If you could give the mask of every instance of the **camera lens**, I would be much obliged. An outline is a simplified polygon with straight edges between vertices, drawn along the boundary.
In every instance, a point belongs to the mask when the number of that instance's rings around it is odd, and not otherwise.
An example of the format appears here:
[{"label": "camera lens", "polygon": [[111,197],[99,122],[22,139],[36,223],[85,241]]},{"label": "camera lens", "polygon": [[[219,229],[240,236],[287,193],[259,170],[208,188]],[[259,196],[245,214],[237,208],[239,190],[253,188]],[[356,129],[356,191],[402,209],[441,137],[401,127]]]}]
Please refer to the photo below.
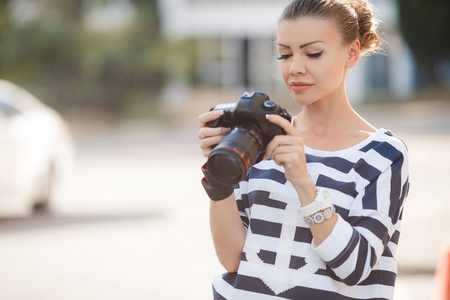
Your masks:
[{"label": "camera lens", "polygon": [[227,135],[224,138],[211,153],[208,158],[208,167],[210,175],[219,183],[227,185],[233,185],[244,179],[246,176],[250,167],[255,163],[263,147],[263,141],[261,133],[255,128],[248,126],[237,126]]}]

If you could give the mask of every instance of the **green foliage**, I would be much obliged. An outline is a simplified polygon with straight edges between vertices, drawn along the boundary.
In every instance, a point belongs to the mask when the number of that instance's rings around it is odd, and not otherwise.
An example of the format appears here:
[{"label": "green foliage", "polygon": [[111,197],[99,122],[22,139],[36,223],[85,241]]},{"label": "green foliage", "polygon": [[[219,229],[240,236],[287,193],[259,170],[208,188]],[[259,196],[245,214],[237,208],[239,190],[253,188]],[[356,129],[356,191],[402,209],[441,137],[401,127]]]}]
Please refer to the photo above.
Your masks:
[{"label": "green foliage", "polygon": [[167,81],[172,77],[178,80],[190,81],[195,71],[195,44],[191,42],[170,43],[161,38],[156,0],[133,0],[136,7],[135,17],[131,25],[123,29],[103,32],[96,32],[88,30],[83,22],[84,9],[80,0],[73,1],[73,5],[62,5],[63,1],[46,1],[47,5],[38,18],[30,22],[21,24],[12,20],[7,2],[0,2],[0,78],[9,80],[25,87],[45,102],[63,112],[98,112],[112,114],[126,114],[135,107],[139,107],[140,112],[148,110],[150,115],[154,115],[158,105],[158,96]]},{"label": "green foliage", "polygon": [[46,21],[40,21],[32,24],[28,24],[18,28],[14,28],[5,34],[2,34],[0,53],[0,68],[2,78],[8,78],[14,81],[28,81],[45,73],[56,74],[62,72],[70,66],[72,69],[76,65],[79,48],[78,44],[72,37],[74,34],[72,27],[65,27],[63,23],[56,26]]},{"label": "green foliage", "polygon": [[442,61],[450,59],[450,0],[432,0],[424,2],[423,0],[397,0],[399,7],[399,12],[400,26],[404,36],[413,52],[421,68],[428,76],[428,81],[440,83],[441,79],[436,71],[436,65]]}]

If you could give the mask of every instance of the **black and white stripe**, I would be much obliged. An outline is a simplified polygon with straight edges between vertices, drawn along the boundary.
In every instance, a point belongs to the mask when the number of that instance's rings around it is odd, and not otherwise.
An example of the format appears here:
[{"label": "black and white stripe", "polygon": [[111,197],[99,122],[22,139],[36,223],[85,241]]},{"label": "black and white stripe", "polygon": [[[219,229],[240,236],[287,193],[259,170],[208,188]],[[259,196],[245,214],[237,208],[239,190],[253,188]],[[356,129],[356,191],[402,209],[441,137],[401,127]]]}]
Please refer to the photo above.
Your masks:
[{"label": "black and white stripe", "polygon": [[317,248],[309,229],[298,212],[299,199],[291,183],[285,180],[284,169],[270,160],[262,162],[251,168],[248,179],[237,185],[235,192],[239,211],[247,232],[241,263],[237,273],[226,273],[213,281],[214,299],[273,299],[392,299],[396,275],[395,254],[399,238],[404,200],[408,192],[408,159],[406,146],[386,130],[380,129],[364,142],[345,150],[329,152],[305,148],[308,171],[316,185],[328,191],[340,217],[333,233]]}]

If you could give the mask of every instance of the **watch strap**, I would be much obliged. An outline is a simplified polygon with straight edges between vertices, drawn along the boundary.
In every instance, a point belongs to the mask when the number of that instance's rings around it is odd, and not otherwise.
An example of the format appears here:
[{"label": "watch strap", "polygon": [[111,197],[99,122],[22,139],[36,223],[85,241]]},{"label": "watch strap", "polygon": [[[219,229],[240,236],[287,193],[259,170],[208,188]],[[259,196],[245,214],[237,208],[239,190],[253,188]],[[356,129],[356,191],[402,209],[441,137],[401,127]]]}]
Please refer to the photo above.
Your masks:
[{"label": "watch strap", "polygon": [[307,217],[315,214],[320,211],[322,211],[329,207],[334,206],[333,205],[330,198],[328,192],[324,189],[321,188],[317,189],[315,200],[311,203],[305,206],[299,208],[299,212],[303,217]]}]

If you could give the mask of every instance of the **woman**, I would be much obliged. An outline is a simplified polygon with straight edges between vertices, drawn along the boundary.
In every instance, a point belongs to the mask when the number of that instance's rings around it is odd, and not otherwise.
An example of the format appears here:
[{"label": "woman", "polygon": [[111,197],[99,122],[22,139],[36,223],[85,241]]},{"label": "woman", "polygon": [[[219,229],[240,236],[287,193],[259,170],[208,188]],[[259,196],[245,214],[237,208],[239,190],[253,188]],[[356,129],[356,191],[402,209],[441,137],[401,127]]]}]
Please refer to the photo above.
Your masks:
[{"label": "woman", "polygon": [[[361,55],[373,52],[379,48],[380,42],[370,4],[365,0],[295,0],[286,7],[278,23],[277,43],[282,77],[294,100],[304,109],[290,122],[276,115],[267,115],[269,121],[282,127],[287,134],[277,136],[267,145],[265,159],[251,168],[247,179],[241,182],[220,201],[210,201],[211,231],[218,258],[228,272],[213,281],[214,299],[392,299],[396,275],[395,255],[398,242],[404,201],[408,191],[408,158],[406,146],[385,129],[376,129],[357,114],[350,105],[345,90],[346,72],[356,65]],[[213,111],[199,116],[201,127],[199,134],[203,153],[206,157],[229,130],[225,128],[207,128],[206,123],[219,117],[221,111]]]}]

